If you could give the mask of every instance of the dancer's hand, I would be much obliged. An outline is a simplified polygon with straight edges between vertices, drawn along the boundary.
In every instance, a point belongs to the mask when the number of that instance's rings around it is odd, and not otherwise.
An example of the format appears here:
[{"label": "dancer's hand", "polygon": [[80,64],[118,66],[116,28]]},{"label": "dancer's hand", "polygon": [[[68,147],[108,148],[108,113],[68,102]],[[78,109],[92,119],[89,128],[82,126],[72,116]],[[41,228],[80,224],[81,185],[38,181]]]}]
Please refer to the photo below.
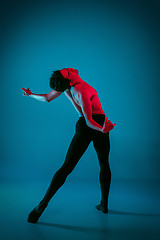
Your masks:
[{"label": "dancer's hand", "polygon": [[28,89],[30,88],[24,89],[26,88],[20,88],[24,91],[23,95],[26,96],[28,96],[34,94]]},{"label": "dancer's hand", "polygon": [[117,123],[114,124],[109,120],[106,118],[103,129],[102,128],[103,133],[106,133],[112,130],[116,124]]}]

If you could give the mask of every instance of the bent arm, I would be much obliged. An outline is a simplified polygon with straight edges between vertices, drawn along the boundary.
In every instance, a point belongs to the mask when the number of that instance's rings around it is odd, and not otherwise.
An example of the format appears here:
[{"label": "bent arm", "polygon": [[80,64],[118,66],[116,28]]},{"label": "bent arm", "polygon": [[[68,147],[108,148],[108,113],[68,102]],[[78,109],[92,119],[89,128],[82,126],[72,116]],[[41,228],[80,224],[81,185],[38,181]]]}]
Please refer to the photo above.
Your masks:
[{"label": "bent arm", "polygon": [[92,115],[92,107],[90,99],[90,96],[88,92],[87,94],[87,90],[86,92],[82,92],[81,95],[80,100],[82,111],[86,121],[88,127],[92,128],[93,129],[97,130],[101,132],[103,132],[103,127],[93,120]]},{"label": "bent arm", "polygon": [[35,94],[33,93],[30,95],[29,96],[37,100],[45,102],[49,102],[55,99],[61,95],[62,93],[63,92],[58,92],[54,90],[53,90],[47,94]]},{"label": "bent arm", "polygon": [[114,124],[109,120],[108,119],[106,116],[105,121],[102,128],[98,123],[93,120],[92,115],[92,107],[90,99],[90,97],[91,96],[87,95],[87,91],[85,94],[81,94],[81,105],[82,109],[87,125],[91,128],[97,130],[101,132],[106,133],[112,130],[116,124],[116,123]]},{"label": "bent arm", "polygon": [[87,125],[91,128],[97,130],[101,132],[103,132],[103,127],[93,120],[93,118],[89,118],[91,119],[87,119]]}]

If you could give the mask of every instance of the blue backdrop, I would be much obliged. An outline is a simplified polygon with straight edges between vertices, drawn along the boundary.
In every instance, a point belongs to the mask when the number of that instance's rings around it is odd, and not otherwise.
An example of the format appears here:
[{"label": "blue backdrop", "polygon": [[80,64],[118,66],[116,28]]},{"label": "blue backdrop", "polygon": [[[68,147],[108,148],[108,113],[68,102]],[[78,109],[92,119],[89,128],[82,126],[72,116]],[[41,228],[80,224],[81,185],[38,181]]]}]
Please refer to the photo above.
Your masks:
[{"label": "blue backdrop", "polygon": [[[1,140],[0,178],[51,178],[54,173],[62,164],[68,147],[74,133],[74,129],[78,116],[72,105],[64,95],[49,103],[40,102],[22,95],[21,87],[30,87],[34,93],[47,93],[51,90],[49,86],[49,78],[53,70],[69,67],[78,68],[81,78],[96,88],[106,115],[111,121],[117,123],[115,129],[110,132],[111,149],[110,154],[110,162],[113,178],[160,178],[159,123],[160,119],[159,108],[159,68],[159,59],[160,53],[159,49],[160,35],[159,28],[160,10],[158,1],[154,0],[143,1],[139,0],[129,1],[121,0],[105,1],[95,0],[89,1],[85,0],[77,1],[65,0],[53,1],[43,0],[22,1],[14,0],[1,3],[1,44],[0,48],[1,56],[0,85],[1,89]],[[91,144],[71,176],[77,178],[97,178],[99,170],[97,157]]]}]

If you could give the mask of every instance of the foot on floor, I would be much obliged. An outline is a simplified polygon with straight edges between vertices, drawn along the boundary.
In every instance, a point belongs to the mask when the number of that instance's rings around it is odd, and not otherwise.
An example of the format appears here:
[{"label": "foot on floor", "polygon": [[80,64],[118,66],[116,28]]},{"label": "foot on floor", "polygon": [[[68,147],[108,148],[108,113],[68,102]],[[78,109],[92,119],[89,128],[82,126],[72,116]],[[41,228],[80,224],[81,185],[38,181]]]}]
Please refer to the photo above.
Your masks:
[{"label": "foot on floor", "polygon": [[30,213],[28,217],[28,222],[33,223],[37,223],[37,222],[42,214],[46,207],[45,205],[45,207],[40,204],[38,206],[33,209]]},{"label": "foot on floor", "polygon": [[103,206],[104,205],[100,204],[96,206],[96,209],[100,211],[101,211],[106,214],[107,212],[108,214],[108,208]]}]

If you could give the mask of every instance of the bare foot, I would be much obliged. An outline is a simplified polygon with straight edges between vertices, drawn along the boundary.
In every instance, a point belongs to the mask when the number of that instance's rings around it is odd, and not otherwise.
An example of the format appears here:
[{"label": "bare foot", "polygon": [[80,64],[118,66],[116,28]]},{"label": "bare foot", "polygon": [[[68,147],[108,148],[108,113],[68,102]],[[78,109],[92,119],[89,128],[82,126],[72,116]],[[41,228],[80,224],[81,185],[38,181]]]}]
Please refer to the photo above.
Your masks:
[{"label": "bare foot", "polygon": [[100,204],[96,206],[96,209],[103,212],[104,213],[108,213],[108,208],[103,206],[104,205]]}]

